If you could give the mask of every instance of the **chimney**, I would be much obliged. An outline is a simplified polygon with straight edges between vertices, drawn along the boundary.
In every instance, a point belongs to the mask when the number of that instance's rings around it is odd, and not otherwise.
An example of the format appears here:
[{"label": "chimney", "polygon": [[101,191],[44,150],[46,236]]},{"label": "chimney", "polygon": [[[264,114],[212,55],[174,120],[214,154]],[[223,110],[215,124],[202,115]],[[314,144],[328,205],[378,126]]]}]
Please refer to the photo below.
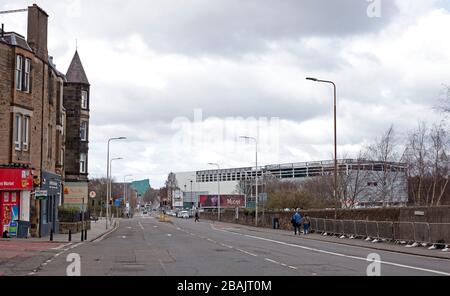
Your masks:
[{"label": "chimney", "polygon": [[48,17],[47,13],[34,3],[33,6],[28,7],[28,36],[27,40],[30,46],[34,51],[38,57],[45,61],[49,60],[48,59],[47,37],[48,35]]}]

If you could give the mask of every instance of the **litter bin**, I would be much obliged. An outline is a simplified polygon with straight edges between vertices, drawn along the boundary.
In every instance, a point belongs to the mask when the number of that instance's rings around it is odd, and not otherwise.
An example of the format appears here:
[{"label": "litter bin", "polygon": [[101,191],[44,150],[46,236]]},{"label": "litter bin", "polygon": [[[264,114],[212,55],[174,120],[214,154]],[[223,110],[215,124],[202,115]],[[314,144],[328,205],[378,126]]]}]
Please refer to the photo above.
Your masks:
[{"label": "litter bin", "polygon": [[27,238],[30,226],[30,222],[26,221],[17,221],[18,224],[17,229],[17,238]]},{"label": "litter bin", "polygon": [[279,218],[273,217],[275,218],[272,218],[273,229],[279,229]]}]

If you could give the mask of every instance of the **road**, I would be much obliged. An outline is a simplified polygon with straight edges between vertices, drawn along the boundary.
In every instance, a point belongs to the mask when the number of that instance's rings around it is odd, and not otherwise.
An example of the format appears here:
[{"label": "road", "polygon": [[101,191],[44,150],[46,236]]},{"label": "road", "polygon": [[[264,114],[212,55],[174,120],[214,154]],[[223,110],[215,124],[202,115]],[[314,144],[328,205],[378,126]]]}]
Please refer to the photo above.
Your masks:
[{"label": "road", "polygon": [[66,260],[68,253],[78,253],[81,258],[81,276],[88,276],[261,276],[366,276],[369,263],[366,256],[374,252],[380,255],[382,276],[421,276],[450,275],[450,260],[432,258],[382,251],[375,251],[371,249],[305,239],[300,236],[277,234],[261,231],[254,231],[229,224],[215,223],[204,221],[196,224],[193,219],[187,220],[172,218],[170,223],[160,221],[154,217],[137,217],[129,220],[121,220],[118,229],[100,240],[75,246],[58,254],[32,275],[41,276],[65,276],[68,264]]}]

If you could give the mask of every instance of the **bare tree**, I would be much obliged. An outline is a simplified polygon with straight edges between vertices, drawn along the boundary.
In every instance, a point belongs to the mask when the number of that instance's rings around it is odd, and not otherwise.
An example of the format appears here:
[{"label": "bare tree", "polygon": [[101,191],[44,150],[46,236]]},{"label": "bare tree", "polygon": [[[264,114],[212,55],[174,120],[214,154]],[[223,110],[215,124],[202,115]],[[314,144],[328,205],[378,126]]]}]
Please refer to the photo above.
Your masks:
[{"label": "bare tree", "polygon": [[[439,205],[444,194],[449,181],[449,158],[447,153],[449,146],[449,140],[448,133],[444,127],[442,123],[439,125],[434,125],[430,132],[430,138],[431,142],[430,151],[430,158],[431,168],[432,184],[431,205]],[[427,201],[429,200],[427,197]]]},{"label": "bare tree", "polygon": [[437,108],[439,109],[443,112],[448,113],[450,113],[450,86],[446,85],[444,87],[444,96],[439,107]]},{"label": "bare tree", "polygon": [[159,194],[159,190],[154,190],[156,189],[149,188],[145,193],[143,197],[143,201],[147,203],[153,203],[158,200],[157,199]]},{"label": "bare tree", "polygon": [[308,198],[312,200],[312,205],[314,208],[333,207],[335,206],[334,187],[334,180],[332,175],[326,175],[324,176],[319,176],[311,178],[301,183],[302,190],[304,191]]},{"label": "bare tree", "polygon": [[435,124],[431,129],[427,129],[423,122],[416,131],[410,133],[406,156],[409,169],[409,181],[410,193],[413,197],[414,204],[418,205],[423,204],[427,206],[433,206],[440,205],[447,191],[449,180],[448,176],[450,169],[448,152],[449,146],[449,135],[444,124]]},{"label": "bare tree", "polygon": [[372,171],[371,175],[375,178],[375,182],[378,186],[375,186],[375,195],[376,199],[382,201],[384,207],[390,202],[392,202],[398,190],[397,186],[399,186],[398,181],[401,175],[405,173],[404,170],[399,169],[396,164],[403,159],[403,156],[399,156],[398,151],[398,145],[393,126],[392,126],[386,131],[382,137],[373,144],[368,147],[367,152],[367,156],[373,163]]},{"label": "bare tree", "polygon": [[405,153],[405,157],[408,167],[408,177],[410,189],[409,191],[413,198],[414,205],[418,205],[422,202],[423,196],[426,192],[426,180],[428,172],[428,150],[427,145],[428,129],[425,123],[419,123],[418,128],[409,134],[408,141]]},{"label": "bare tree", "polygon": [[363,157],[363,153],[364,152],[360,151],[357,158],[356,163],[352,162],[347,169],[345,173],[341,172],[339,175],[339,193],[343,202],[343,207],[348,208],[354,208],[357,203],[365,191],[369,178],[368,180],[369,175],[365,165],[365,160]]}]

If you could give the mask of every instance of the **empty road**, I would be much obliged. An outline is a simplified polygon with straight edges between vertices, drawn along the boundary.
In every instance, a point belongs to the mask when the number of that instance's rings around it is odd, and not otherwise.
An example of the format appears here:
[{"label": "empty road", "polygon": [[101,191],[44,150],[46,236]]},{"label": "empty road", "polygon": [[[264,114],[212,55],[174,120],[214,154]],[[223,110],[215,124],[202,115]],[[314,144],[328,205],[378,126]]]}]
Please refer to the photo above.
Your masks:
[{"label": "empty road", "polygon": [[90,243],[85,243],[61,252],[31,275],[44,276],[65,276],[68,263],[66,259],[68,254],[75,253],[81,256],[81,276],[258,276],[365,276],[370,263],[366,260],[369,254],[376,253],[380,256],[381,264],[380,270],[382,276],[450,276],[450,261],[446,260],[382,251],[375,251],[371,249],[305,239],[298,236],[256,231],[228,224],[214,223],[205,220],[195,224],[193,219],[187,220],[172,218],[170,223],[160,221],[155,217],[137,217],[129,220],[121,220],[118,229],[100,240]]}]

